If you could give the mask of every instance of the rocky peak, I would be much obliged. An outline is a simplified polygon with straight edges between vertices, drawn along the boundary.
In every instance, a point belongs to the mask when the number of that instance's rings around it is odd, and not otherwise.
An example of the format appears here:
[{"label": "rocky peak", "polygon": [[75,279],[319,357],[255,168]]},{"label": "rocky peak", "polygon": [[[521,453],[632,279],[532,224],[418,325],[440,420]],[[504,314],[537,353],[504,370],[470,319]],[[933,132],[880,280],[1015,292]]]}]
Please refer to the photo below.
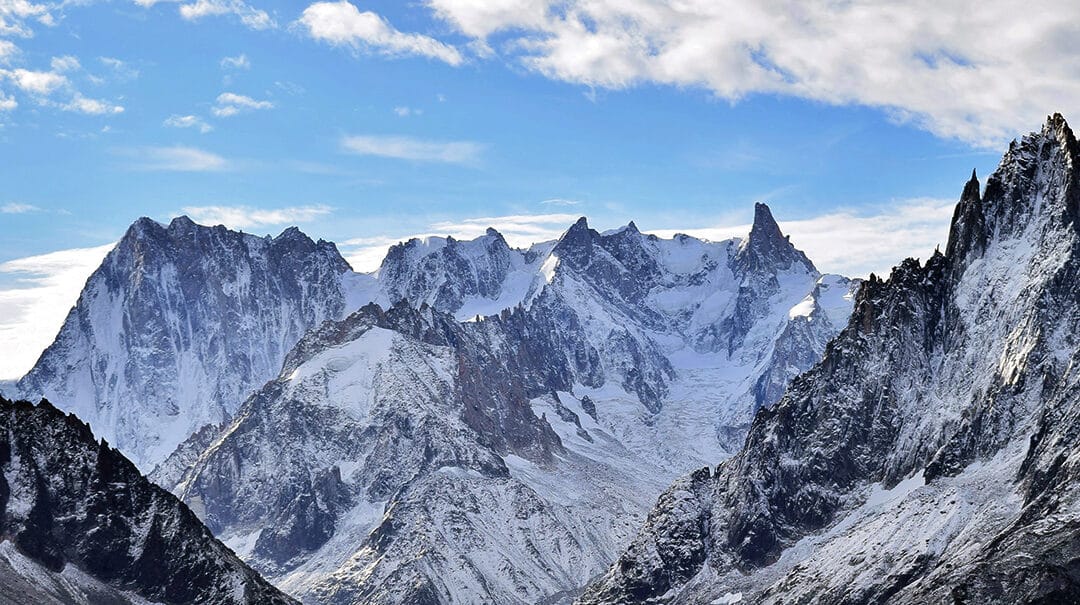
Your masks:
[{"label": "rocky peak", "polygon": [[586,217],[582,216],[560,237],[553,251],[561,260],[568,260],[572,262],[576,259],[584,261],[580,264],[587,264],[587,260],[591,258],[592,246],[599,242],[600,234],[589,227]]},{"label": "rocky peak", "polygon": [[287,241],[291,240],[295,241],[314,242],[296,226],[291,226],[283,230],[275,239],[275,241],[281,240],[282,241]]},{"label": "rocky peak", "polygon": [[[987,220],[987,230],[995,233],[995,237],[1017,233],[1025,229],[1032,219],[1049,221],[1060,225],[1073,222],[1078,212],[1077,161],[1080,147],[1071,130],[1059,114],[1050,117],[1040,132],[1030,134],[1012,144],[994,173],[989,178],[982,196]],[[1054,208],[1043,208],[1049,204]]]},{"label": "rocky peak", "polygon": [[286,353],[304,332],[328,319],[340,318],[345,307],[343,277],[350,269],[332,243],[317,244],[294,228],[271,241],[222,228],[201,226],[182,216],[165,226],[146,218],[138,219],[91,277],[53,344],[42,355],[35,367],[19,382],[19,392],[32,398],[47,397],[63,402],[138,463],[150,468],[187,436],[207,423],[220,423],[232,413],[250,390],[275,375]]},{"label": "rocky peak", "polygon": [[959,201],[954,211],[947,246],[946,255],[951,258],[958,259],[955,265],[960,271],[965,267],[969,256],[981,254],[987,243],[986,220],[983,211],[983,204],[980,192],[980,183],[974,169],[971,178],[965,185]]},{"label": "rocky peak", "polygon": [[809,272],[816,272],[814,265],[803,253],[795,248],[790,241],[789,237],[784,235],[772,215],[768,206],[763,203],[756,203],[754,221],[748,238],[740,249],[734,261],[737,274],[743,275],[754,272],[774,273],[790,269],[794,265],[801,265]]},{"label": "rocky peak", "polygon": [[186,215],[182,215],[172,219],[167,229],[171,232],[186,232],[199,226]]}]

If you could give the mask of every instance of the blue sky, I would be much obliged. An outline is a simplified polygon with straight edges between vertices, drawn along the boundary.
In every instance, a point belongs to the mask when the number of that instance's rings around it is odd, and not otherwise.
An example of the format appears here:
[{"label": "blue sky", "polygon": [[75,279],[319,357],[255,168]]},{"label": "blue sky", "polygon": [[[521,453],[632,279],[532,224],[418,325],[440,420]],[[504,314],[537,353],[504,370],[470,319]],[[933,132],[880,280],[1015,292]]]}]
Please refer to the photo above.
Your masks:
[{"label": "blue sky", "polygon": [[[70,0],[64,3],[0,0],[0,294],[0,307],[9,311],[0,338],[6,342],[58,320],[103,250],[139,215],[165,220],[180,213],[263,234],[295,223],[312,236],[334,240],[360,268],[370,268],[386,244],[414,234],[447,233],[468,237],[490,222],[520,244],[558,234],[578,214],[604,229],[634,220],[645,230],[723,237],[744,229],[756,200],[768,202],[783,225],[824,269],[854,274],[886,269],[906,254],[924,255],[943,239],[950,208],[972,168],[990,173],[1008,139],[1039,127],[1046,114],[1078,105],[1079,20],[1071,4],[1048,2],[1022,12],[999,0],[943,7],[936,3],[732,3],[712,1],[606,0],[555,2],[524,0],[319,3],[230,0]],[[61,303],[33,318],[28,310],[49,296]]]}]

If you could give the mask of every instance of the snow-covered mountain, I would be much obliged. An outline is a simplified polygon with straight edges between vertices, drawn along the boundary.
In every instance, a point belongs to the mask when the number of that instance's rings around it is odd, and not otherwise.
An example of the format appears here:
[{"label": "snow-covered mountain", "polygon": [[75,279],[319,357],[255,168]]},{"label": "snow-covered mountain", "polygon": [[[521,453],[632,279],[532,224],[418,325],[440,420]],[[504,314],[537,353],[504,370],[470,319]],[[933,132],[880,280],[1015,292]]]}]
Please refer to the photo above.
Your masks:
[{"label": "snow-covered mountain", "polygon": [[714,470],[707,467],[681,478],[662,495],[640,534],[601,580],[588,590],[581,603],[1069,603],[1080,602],[1080,449],[1080,146],[1061,115],[1054,115],[1040,131],[1013,143],[983,190],[973,174],[956,208],[947,249],[924,262],[907,260],[885,281],[874,277],[861,288],[850,323],[828,347],[822,362],[795,380],[777,405],[757,413],[743,450]]},{"label": "snow-covered mountain", "polygon": [[31,400],[44,397],[61,402],[143,468],[150,470],[199,427],[225,422],[249,394],[278,373],[285,355],[305,332],[326,320],[343,317],[354,274],[331,242],[314,242],[293,227],[274,238],[261,238],[216,227],[202,227],[181,216],[165,226],[144,217],[135,222],[90,278],[54,342],[18,385],[18,394]]},{"label": "snow-covered mountain", "polygon": [[0,591],[0,603],[19,605],[193,603],[225,605],[287,605],[295,602],[267,583],[210,534],[194,514],[171,494],[149,482],[134,465],[104,441],[97,441],[86,424],[43,401],[36,406],[25,401],[13,402],[0,398]]},{"label": "snow-covered mountain", "polygon": [[154,478],[180,495],[236,552],[286,590],[311,601],[334,603],[472,602],[531,603],[571,594],[606,568],[665,485],[681,473],[727,454],[739,444],[755,411],[775,399],[793,376],[811,365],[848,317],[855,283],[839,276],[823,276],[781,233],[766,206],[759,204],[749,238],[712,243],[681,235],[667,240],[640,233],[634,224],[602,234],[580,219],[556,241],[513,251],[494,230],[472,242],[431,238],[394,247],[376,276],[367,277],[361,288],[375,303],[311,331],[289,354],[279,375],[247,400],[224,430],[196,434],[160,467]]}]

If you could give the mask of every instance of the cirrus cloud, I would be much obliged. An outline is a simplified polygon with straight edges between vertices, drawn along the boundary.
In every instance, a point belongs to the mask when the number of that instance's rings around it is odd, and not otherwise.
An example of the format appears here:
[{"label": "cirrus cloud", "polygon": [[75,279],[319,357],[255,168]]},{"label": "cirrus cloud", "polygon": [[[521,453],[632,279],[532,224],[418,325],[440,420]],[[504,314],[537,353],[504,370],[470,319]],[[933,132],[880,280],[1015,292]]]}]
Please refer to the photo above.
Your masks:
[{"label": "cirrus cloud", "polygon": [[482,144],[470,141],[438,141],[419,139],[413,137],[392,135],[354,135],[341,138],[341,146],[344,151],[354,154],[415,161],[460,164],[469,164],[478,161],[484,148]]},{"label": "cirrus cloud", "polygon": [[188,172],[210,172],[226,170],[229,166],[229,162],[221,156],[198,148],[177,145],[158,147],[143,147],[135,149],[121,150],[120,154],[132,157],[134,161],[128,166],[132,169],[143,171]]},{"label": "cirrus cloud", "polygon": [[163,123],[164,126],[175,128],[197,128],[199,132],[204,134],[212,131],[213,127],[198,116],[192,115],[177,115],[175,114],[168,117]]},{"label": "cirrus cloud", "polygon": [[218,117],[230,117],[249,110],[261,110],[270,109],[274,107],[273,103],[269,101],[260,101],[248,96],[227,92],[219,95],[216,100],[216,106],[211,109],[212,113]]}]

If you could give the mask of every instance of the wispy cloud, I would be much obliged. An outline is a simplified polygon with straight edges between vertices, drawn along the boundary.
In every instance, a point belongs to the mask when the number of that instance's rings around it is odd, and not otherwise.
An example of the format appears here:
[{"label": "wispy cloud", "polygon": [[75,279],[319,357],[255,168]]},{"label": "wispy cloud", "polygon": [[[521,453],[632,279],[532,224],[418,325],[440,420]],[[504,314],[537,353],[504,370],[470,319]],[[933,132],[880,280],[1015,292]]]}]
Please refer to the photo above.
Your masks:
[{"label": "wispy cloud", "polygon": [[7,214],[23,214],[36,212],[40,212],[42,209],[33,205],[22,203],[16,203],[8,203],[0,206],[0,213]]},{"label": "wispy cloud", "polygon": [[248,229],[269,226],[291,225],[309,222],[329,214],[334,210],[329,206],[318,204],[269,209],[246,206],[191,206],[182,208],[182,212],[198,223],[213,225],[221,224],[234,229]]},{"label": "wispy cloud", "polygon": [[274,107],[273,103],[269,101],[260,101],[247,96],[229,92],[219,94],[216,100],[216,105],[211,110],[214,115],[218,117],[230,117],[245,111],[270,109]]},{"label": "wispy cloud", "polygon": [[50,64],[53,72],[68,72],[77,70],[81,68],[81,64],[77,58],[72,56],[52,57]]},{"label": "wispy cloud", "polygon": [[177,115],[175,114],[168,117],[163,123],[164,126],[176,128],[196,128],[202,133],[207,133],[213,130],[212,126],[199,117],[194,115]]},{"label": "wispy cloud", "polygon": [[87,278],[99,265],[113,244],[98,247],[66,250],[4,262],[0,266],[0,274],[15,277],[14,287],[0,289],[0,349],[5,353],[0,358],[0,379],[12,379],[20,377],[30,369],[40,354],[56,335],[68,311],[74,304]]},{"label": "wispy cloud", "polygon": [[12,59],[19,51],[18,47],[12,42],[8,40],[4,40],[0,39],[0,63],[5,63]]},{"label": "wispy cloud", "polygon": [[406,136],[384,135],[355,135],[344,137],[341,142],[342,149],[349,153],[415,161],[466,164],[477,162],[484,149],[482,144],[470,141],[437,141],[421,139]]},{"label": "wispy cloud", "polygon": [[121,154],[131,157],[133,161],[128,167],[136,170],[151,171],[205,172],[226,170],[229,166],[229,162],[221,156],[214,153],[197,148],[177,145],[160,147],[144,147],[128,150],[120,150]]},{"label": "wispy cloud", "polygon": [[120,114],[126,110],[123,106],[112,104],[106,101],[85,97],[77,92],[74,97],[68,102],[61,105],[63,110],[92,115]]},{"label": "wispy cloud", "polygon": [[99,57],[99,61],[111,70],[116,77],[123,80],[132,80],[138,78],[140,74],[139,70],[133,67],[125,61],[112,57]]},{"label": "wispy cloud", "polygon": [[368,11],[361,12],[350,2],[343,0],[338,2],[317,2],[307,7],[298,22],[313,39],[336,45],[393,56],[421,56],[442,61],[453,66],[462,64],[464,59],[461,53],[454,47],[426,35],[400,32],[378,14]]},{"label": "wispy cloud", "polygon": [[177,128],[195,128],[204,134],[213,130],[212,126],[199,117],[194,115],[178,115],[174,114],[164,120],[163,125],[168,127]]},{"label": "wispy cloud", "polygon": [[398,106],[393,108],[393,112],[400,117],[406,117],[422,115],[423,111],[422,109],[414,108],[406,106]]},{"label": "wispy cloud", "polygon": [[234,57],[225,57],[221,59],[220,64],[222,69],[242,69],[246,70],[251,68],[251,64],[246,54],[242,53]]},{"label": "wispy cloud", "polygon": [[[112,115],[124,112],[125,108],[118,104],[85,96],[73,86],[68,75],[81,70],[81,64],[77,58],[70,56],[60,56],[51,58],[49,71],[44,71],[21,68],[9,70],[0,68],[0,79],[6,79],[13,83],[16,88],[27,95],[39,105],[57,108],[64,111],[92,115]],[[19,106],[16,98],[0,94],[0,110],[13,110]]]},{"label": "wispy cloud", "polygon": [[567,199],[561,198],[553,198],[539,202],[541,205],[566,207],[576,206],[580,204],[580,202],[576,200]]},{"label": "wispy cloud", "polygon": [[3,0],[0,4],[0,35],[13,36],[28,38],[34,36],[33,22],[49,27],[55,25],[56,20],[50,11],[55,5],[35,3],[29,0]]},{"label": "wispy cloud", "polygon": [[278,23],[265,11],[255,8],[240,0],[198,0],[194,2],[181,5],[179,10],[182,17],[187,20],[194,21],[210,16],[220,16],[231,15],[236,17],[246,26],[252,29],[261,30],[276,28]]}]

